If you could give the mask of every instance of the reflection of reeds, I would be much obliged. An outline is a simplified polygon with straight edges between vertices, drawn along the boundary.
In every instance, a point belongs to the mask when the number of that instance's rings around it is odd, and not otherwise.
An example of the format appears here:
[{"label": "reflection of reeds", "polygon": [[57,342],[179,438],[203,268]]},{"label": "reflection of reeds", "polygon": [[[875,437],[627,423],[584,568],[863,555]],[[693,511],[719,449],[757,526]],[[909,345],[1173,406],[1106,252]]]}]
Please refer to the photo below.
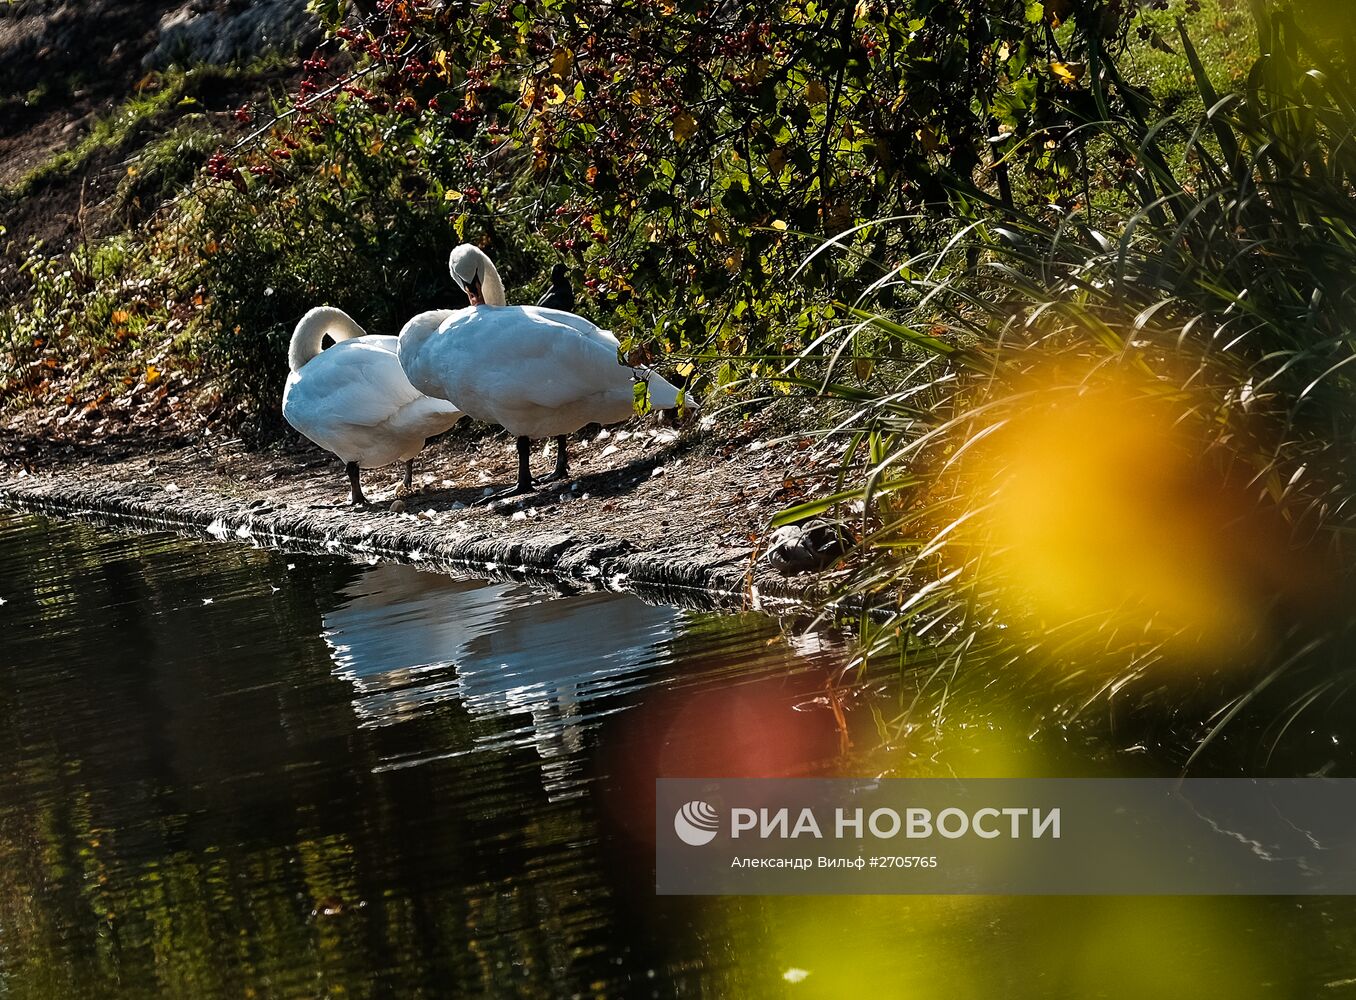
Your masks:
[{"label": "reflection of reeds", "polygon": [[1234,664],[1263,679],[1314,654],[1313,637],[1340,627],[1334,598],[1352,500],[1353,352],[1356,258],[1356,100],[1346,51],[1310,39],[1292,17],[1257,6],[1262,56],[1239,94],[1217,94],[1183,28],[1179,38],[1196,75],[1205,114],[1146,123],[1133,108],[1113,115],[1119,81],[1112,66],[1096,78],[1099,115],[1082,128],[1085,147],[1104,149],[1114,167],[1099,199],[1053,221],[971,195],[982,208],[939,250],[911,259],[874,285],[897,304],[888,316],[853,307],[852,322],[822,339],[786,371],[785,378],[845,403],[851,415],[837,425],[855,481],[838,496],[783,512],[781,522],[861,500],[864,558],[847,588],[889,605],[889,621],[869,628],[867,655],[889,650],[943,679],[965,664],[1056,662],[1079,671],[1099,664],[1109,686],[1163,663],[1200,670]]}]

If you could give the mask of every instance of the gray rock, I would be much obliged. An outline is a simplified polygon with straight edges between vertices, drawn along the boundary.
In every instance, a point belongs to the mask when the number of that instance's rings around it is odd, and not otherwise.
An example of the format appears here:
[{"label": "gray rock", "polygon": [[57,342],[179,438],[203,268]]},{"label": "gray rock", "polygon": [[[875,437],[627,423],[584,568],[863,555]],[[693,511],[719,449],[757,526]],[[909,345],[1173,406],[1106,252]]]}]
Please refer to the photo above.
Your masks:
[{"label": "gray rock", "polygon": [[318,43],[321,34],[318,22],[306,9],[306,0],[260,0],[247,4],[228,3],[224,4],[194,0],[167,13],[161,20],[157,45],[141,60],[146,68],[163,68],[172,64],[226,64],[245,61],[273,52],[289,52]]},{"label": "gray rock", "polygon": [[850,529],[844,523],[820,519],[812,519],[799,524],[781,527],[770,536],[765,554],[766,561],[784,575],[821,571],[831,566],[854,547],[855,540]]}]

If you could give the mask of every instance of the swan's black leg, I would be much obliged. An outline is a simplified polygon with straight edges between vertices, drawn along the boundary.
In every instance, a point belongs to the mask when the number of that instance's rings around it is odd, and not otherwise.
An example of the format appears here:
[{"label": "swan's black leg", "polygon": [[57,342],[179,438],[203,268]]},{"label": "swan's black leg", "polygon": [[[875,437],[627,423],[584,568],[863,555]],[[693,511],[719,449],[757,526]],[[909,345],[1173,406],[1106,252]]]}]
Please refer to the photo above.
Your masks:
[{"label": "swan's black leg", "polygon": [[412,476],[413,458],[404,462],[404,471],[403,486],[406,491],[412,490]]},{"label": "swan's black leg", "polygon": [[534,488],[530,465],[531,443],[529,438],[521,435],[517,440],[517,448],[519,464],[517,483],[514,490],[515,494],[532,492]]},{"label": "swan's black leg", "polygon": [[350,462],[345,465],[350,484],[350,503],[355,506],[364,506],[369,503],[363,492],[360,484],[358,463]]},{"label": "swan's black leg", "polygon": [[538,485],[566,478],[568,474],[568,456],[567,449],[568,439],[566,435],[559,435],[556,439],[557,450],[554,471],[548,476],[535,481]]},{"label": "swan's black leg", "polygon": [[475,503],[481,504],[495,501],[506,498],[534,492],[535,488],[531,474],[530,465],[531,441],[526,437],[518,437],[517,442],[517,449],[519,465],[517,482],[513,488],[483,498]]}]

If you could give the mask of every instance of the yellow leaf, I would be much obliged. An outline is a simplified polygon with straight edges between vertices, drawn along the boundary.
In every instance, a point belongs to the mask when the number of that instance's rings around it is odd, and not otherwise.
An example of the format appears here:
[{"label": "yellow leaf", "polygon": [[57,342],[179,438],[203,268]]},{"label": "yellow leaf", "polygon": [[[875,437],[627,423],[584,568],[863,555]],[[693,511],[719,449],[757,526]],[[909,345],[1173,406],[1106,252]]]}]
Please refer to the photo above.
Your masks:
[{"label": "yellow leaf", "polygon": [[562,103],[566,100],[566,95],[563,89],[557,84],[553,84],[546,102],[550,105],[558,105]]},{"label": "yellow leaf", "polygon": [[153,364],[147,366],[145,378],[147,386],[152,385],[159,381],[162,376],[162,372],[156,368]]},{"label": "yellow leaf", "polygon": [[648,91],[642,88],[638,88],[631,93],[631,102],[636,105],[642,107],[649,106],[651,102],[651,97]]},{"label": "yellow leaf", "polygon": [[677,142],[683,143],[695,133],[697,126],[696,119],[690,114],[685,111],[680,111],[673,116],[671,137]]},{"label": "yellow leaf", "polygon": [[1066,84],[1072,84],[1076,82],[1084,75],[1086,67],[1081,63],[1071,63],[1052,61],[1050,65],[1053,73],[1060,81]]},{"label": "yellow leaf", "polygon": [[778,219],[773,221],[771,224],[772,229],[784,232],[788,230],[788,223],[783,220]]},{"label": "yellow leaf", "polygon": [[774,177],[778,176],[783,172],[786,162],[786,156],[784,151],[780,148],[774,148],[767,154],[767,167],[769,171]]},{"label": "yellow leaf", "polygon": [[557,48],[553,55],[551,66],[551,74],[558,79],[563,79],[569,71],[573,61],[573,54],[570,50],[563,48]]},{"label": "yellow leaf", "polygon": [[817,80],[810,80],[807,84],[804,91],[806,99],[813,104],[818,104],[825,103],[828,98],[828,93],[823,83]]},{"label": "yellow leaf", "polygon": [[711,217],[708,223],[708,230],[713,243],[720,245],[725,245],[727,241],[726,230],[724,224],[719,218]]},{"label": "yellow leaf", "polygon": [[666,16],[670,16],[676,13],[677,8],[675,0],[661,0],[660,5],[661,13]]},{"label": "yellow leaf", "polygon": [[450,82],[451,78],[451,73],[448,63],[448,57],[446,51],[440,50],[434,54],[430,60],[431,65],[435,68],[435,73],[439,78]]},{"label": "yellow leaf", "polygon": [[444,196],[445,201],[455,201],[463,198],[463,193],[459,190],[447,189]]},{"label": "yellow leaf", "polygon": [[127,323],[130,319],[130,314],[128,311],[119,309],[114,311],[111,315],[111,322],[116,325],[122,325]]}]

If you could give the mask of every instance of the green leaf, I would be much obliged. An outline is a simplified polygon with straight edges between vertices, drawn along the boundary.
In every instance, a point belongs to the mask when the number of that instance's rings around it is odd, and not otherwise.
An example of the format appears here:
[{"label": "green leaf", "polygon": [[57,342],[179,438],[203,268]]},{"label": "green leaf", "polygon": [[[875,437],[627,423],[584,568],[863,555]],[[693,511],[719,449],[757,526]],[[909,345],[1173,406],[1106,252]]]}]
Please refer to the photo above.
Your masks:
[{"label": "green leaf", "polygon": [[648,382],[638,379],[633,386],[633,409],[639,415],[648,414],[652,409],[648,388]]},{"label": "green leaf", "polygon": [[[781,510],[770,520],[770,527],[774,528],[793,523],[825,512],[841,504],[862,499],[866,488],[857,488],[836,493]],[[919,477],[906,477],[878,484],[872,491],[873,496],[887,495],[896,491],[913,486],[919,485],[924,481]]]},{"label": "green leaf", "polygon": [[332,28],[339,26],[343,17],[345,0],[308,0],[307,9],[318,17],[323,23]]}]

